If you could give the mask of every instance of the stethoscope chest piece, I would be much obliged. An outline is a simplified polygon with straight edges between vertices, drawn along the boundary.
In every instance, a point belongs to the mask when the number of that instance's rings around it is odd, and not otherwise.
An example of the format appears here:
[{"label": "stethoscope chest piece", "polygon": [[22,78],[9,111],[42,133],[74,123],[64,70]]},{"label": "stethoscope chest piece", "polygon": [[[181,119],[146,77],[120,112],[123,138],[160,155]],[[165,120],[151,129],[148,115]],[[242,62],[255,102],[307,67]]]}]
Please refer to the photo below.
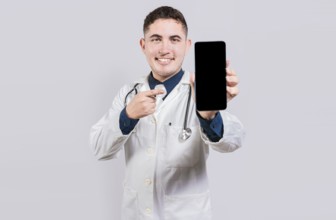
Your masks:
[{"label": "stethoscope chest piece", "polygon": [[184,121],[183,128],[180,134],[179,135],[179,140],[182,142],[188,140],[192,133],[192,130],[188,127],[187,126],[187,122],[189,109],[191,96],[191,87],[189,84],[189,91],[187,105],[185,115]]},{"label": "stethoscope chest piece", "polygon": [[179,136],[180,141],[185,141],[191,136],[192,132],[193,131],[189,128],[184,128],[181,132]]}]

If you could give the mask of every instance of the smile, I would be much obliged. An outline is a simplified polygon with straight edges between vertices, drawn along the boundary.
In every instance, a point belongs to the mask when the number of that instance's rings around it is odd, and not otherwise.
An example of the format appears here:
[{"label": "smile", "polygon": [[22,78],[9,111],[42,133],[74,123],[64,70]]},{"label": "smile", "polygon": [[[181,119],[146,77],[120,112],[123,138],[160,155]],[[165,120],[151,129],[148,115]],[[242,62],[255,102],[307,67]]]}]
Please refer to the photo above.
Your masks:
[{"label": "smile", "polygon": [[155,58],[155,60],[159,62],[161,64],[168,64],[175,59],[173,58]]}]

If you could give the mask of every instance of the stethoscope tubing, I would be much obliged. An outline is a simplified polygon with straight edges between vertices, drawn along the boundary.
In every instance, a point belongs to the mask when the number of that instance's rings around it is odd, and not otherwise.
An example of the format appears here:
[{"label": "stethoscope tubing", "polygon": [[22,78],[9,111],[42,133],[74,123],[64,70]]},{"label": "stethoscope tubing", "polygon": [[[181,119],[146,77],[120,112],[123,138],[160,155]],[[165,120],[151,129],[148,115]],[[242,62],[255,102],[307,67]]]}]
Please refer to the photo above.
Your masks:
[{"label": "stethoscope tubing", "polygon": [[187,122],[189,110],[190,105],[191,93],[191,85],[189,85],[189,91],[187,105],[185,115],[183,129],[186,130],[187,128]]},{"label": "stethoscope tubing", "polygon": [[124,106],[128,105],[127,104],[127,99],[130,94],[134,91],[135,91],[135,95],[137,95],[138,92],[136,87],[140,84],[138,83],[136,83],[132,89],[126,94],[124,102]]}]

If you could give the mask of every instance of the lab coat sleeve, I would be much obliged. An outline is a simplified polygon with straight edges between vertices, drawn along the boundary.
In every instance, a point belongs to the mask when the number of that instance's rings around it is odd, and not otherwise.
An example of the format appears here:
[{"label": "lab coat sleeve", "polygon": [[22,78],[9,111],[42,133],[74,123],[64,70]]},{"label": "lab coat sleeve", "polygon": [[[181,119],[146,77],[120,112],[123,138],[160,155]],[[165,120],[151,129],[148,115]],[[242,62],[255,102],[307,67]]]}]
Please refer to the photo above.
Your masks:
[{"label": "lab coat sleeve", "polygon": [[131,132],[127,135],[123,135],[120,129],[119,122],[120,113],[124,107],[124,102],[125,96],[131,88],[128,86],[124,86],[117,95],[114,99],[111,107],[107,113],[94,125],[92,127],[90,133],[90,145],[96,157],[100,160],[106,160],[118,157],[120,151],[130,135],[133,133]]},{"label": "lab coat sleeve", "polygon": [[226,111],[221,112],[224,128],[224,132],[223,136],[218,142],[214,142],[210,141],[206,134],[203,132],[201,132],[201,137],[205,143],[213,149],[220,152],[224,153],[225,152],[232,152],[236,150],[242,146],[242,142],[245,135],[245,131],[243,126],[242,124],[237,117],[233,115]]}]

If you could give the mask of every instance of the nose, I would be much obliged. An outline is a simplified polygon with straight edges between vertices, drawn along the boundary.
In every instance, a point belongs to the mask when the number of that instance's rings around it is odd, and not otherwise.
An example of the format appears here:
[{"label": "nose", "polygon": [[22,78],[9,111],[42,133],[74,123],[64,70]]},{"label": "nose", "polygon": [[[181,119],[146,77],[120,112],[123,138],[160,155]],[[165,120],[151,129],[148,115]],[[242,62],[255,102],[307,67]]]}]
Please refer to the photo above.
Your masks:
[{"label": "nose", "polygon": [[167,40],[162,40],[161,45],[159,52],[162,56],[163,55],[168,54],[171,50],[171,45],[169,41]]}]

